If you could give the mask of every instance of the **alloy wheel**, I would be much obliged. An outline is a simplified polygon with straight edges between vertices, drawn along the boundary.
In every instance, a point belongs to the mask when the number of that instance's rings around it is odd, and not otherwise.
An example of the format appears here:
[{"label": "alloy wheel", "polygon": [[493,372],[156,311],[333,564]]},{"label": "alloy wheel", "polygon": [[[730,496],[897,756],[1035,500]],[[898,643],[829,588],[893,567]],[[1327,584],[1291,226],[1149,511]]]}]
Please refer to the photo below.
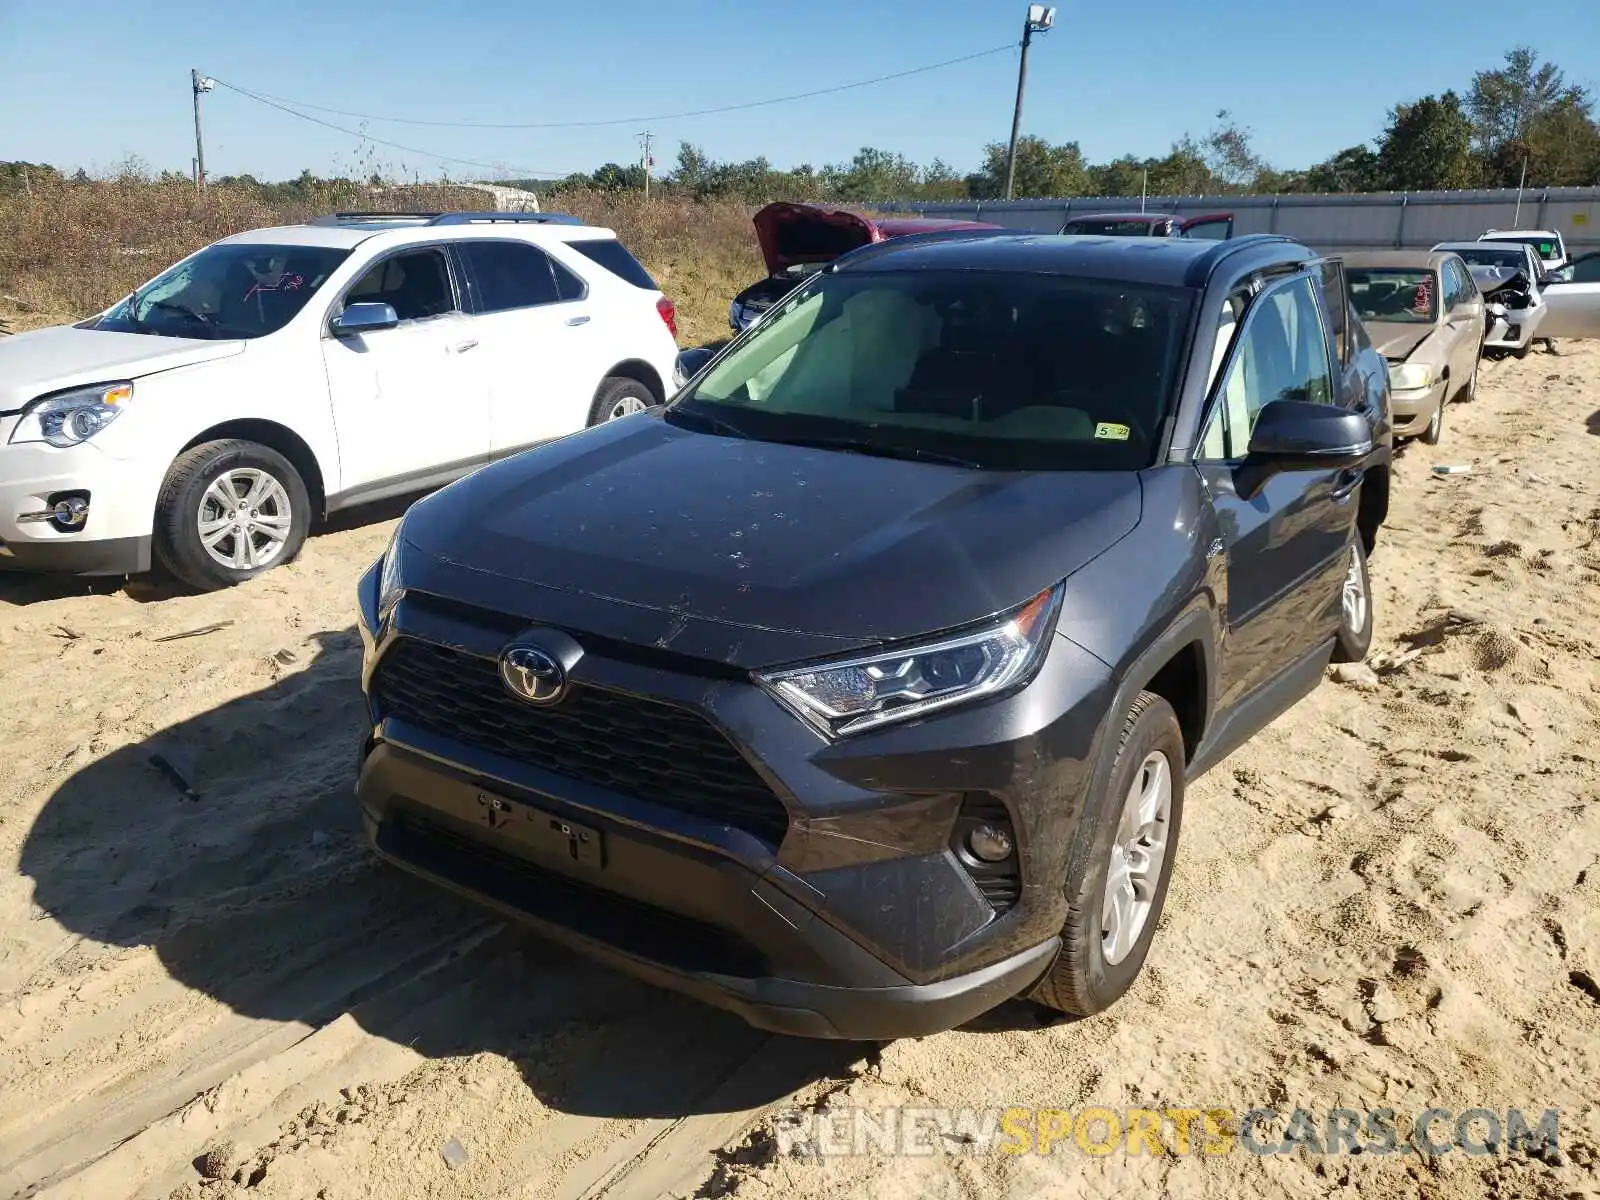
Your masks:
[{"label": "alloy wheel", "polygon": [[1365,628],[1369,607],[1369,603],[1359,550],[1353,545],[1350,551],[1350,562],[1342,590],[1342,611],[1347,628],[1353,632],[1358,632]]},{"label": "alloy wheel", "polygon": [[239,467],[223,472],[206,488],[198,509],[197,530],[203,549],[214,562],[233,570],[252,570],[269,565],[281,556],[291,532],[293,514],[285,485],[265,470],[253,467]]},{"label": "alloy wheel", "polygon": [[1171,764],[1164,753],[1152,750],[1137,769],[1124,800],[1110,854],[1101,914],[1101,953],[1108,966],[1122,962],[1139,943],[1153,909],[1168,848],[1172,813],[1173,781]]}]

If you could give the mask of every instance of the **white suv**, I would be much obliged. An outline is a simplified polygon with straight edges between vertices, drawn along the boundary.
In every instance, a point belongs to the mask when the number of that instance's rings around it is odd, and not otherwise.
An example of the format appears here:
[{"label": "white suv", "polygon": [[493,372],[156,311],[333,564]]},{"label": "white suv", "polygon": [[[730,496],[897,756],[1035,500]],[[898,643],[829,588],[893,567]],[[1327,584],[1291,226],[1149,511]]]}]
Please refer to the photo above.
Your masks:
[{"label": "white suv", "polygon": [[522,449],[662,402],[676,385],[675,311],[645,270],[609,231],[560,214],[463,213],[402,215],[350,213],[228,237],[187,258],[87,322],[0,338],[0,567],[114,575],[144,572],[156,561],[195,588],[226,587],[294,558],[315,518],[360,503],[437,486]]}]

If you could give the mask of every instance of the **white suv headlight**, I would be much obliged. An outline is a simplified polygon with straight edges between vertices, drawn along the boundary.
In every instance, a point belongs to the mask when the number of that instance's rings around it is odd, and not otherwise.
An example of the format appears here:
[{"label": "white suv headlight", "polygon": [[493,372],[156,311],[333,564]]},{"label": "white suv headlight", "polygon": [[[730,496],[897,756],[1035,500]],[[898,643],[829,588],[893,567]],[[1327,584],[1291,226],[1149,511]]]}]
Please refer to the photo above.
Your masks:
[{"label": "white suv headlight", "polygon": [[133,396],[133,382],[121,381],[73,390],[34,401],[23,412],[9,439],[9,443],[43,442],[59,448],[68,448],[86,441],[108,425],[123,411]]},{"label": "white suv headlight", "polygon": [[1425,364],[1396,364],[1390,366],[1389,371],[1392,390],[1398,391],[1415,390],[1428,387],[1433,381],[1433,367]]},{"label": "white suv headlight", "polygon": [[809,724],[828,737],[839,737],[918,717],[940,709],[998,694],[1027,679],[1041,660],[1059,607],[1061,588],[1059,584],[979,628],[907,648],[756,675],[757,682]]}]

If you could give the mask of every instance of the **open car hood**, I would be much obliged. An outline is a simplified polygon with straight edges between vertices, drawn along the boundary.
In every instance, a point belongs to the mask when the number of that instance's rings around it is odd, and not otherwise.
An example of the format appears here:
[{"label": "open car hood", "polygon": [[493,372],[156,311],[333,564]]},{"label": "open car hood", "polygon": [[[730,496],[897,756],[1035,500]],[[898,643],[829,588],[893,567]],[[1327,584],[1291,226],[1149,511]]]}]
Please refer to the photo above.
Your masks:
[{"label": "open car hood", "polygon": [[859,246],[884,240],[884,235],[875,223],[864,215],[847,209],[781,202],[774,202],[759,210],[752,219],[769,274],[776,274],[792,266],[808,263],[826,263]]},{"label": "open car hood", "polygon": [[757,212],[752,220],[770,277],[799,264],[825,264],[861,246],[906,235],[961,230],[996,230],[1003,228],[991,223],[953,218],[893,216],[877,220],[852,209],[775,201]]}]

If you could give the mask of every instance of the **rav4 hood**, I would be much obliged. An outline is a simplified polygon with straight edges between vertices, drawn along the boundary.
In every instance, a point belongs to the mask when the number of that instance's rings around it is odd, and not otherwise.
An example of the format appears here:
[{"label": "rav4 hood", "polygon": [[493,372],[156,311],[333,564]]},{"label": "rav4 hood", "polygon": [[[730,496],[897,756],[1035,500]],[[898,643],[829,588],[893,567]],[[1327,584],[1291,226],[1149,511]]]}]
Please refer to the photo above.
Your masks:
[{"label": "rav4 hood", "polygon": [[212,341],[84,329],[73,326],[58,326],[0,338],[0,412],[15,411],[40,395],[82,385],[137,378],[157,372],[237,354],[244,349],[244,341]]},{"label": "rav4 hood", "polygon": [[[616,638],[637,640],[642,629],[665,629],[657,648],[737,659],[740,644],[776,646],[779,658],[819,652],[818,638],[864,643],[926,635],[1016,606],[1084,565],[1132,530],[1141,516],[1141,485],[1136,472],[1000,473],[681,431],[654,415],[607,424],[485,468],[413,506],[402,527],[408,550],[406,584],[453,599]],[[721,635],[707,636],[706,623],[722,626]],[[691,622],[703,628],[678,641]]]},{"label": "rav4 hood", "polygon": [[791,266],[807,263],[826,263],[857,247],[883,239],[883,235],[872,221],[863,215],[847,209],[777,202],[760,209],[752,219],[769,274],[777,274]]}]

